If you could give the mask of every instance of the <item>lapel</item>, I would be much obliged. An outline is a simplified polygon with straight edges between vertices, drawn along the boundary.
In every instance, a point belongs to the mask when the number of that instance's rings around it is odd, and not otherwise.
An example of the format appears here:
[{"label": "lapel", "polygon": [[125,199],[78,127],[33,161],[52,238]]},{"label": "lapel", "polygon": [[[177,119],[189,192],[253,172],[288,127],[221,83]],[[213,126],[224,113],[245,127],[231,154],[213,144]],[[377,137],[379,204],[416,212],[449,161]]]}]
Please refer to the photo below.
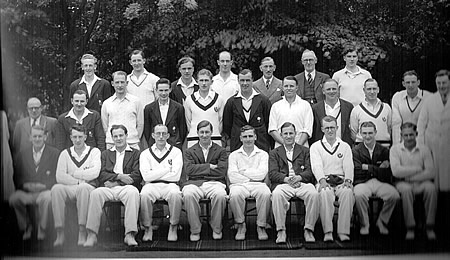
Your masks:
[{"label": "lapel", "polygon": [[[240,116],[244,119],[245,119],[245,117],[242,104],[242,98],[237,98],[233,97],[233,101],[235,105]],[[252,105],[252,111],[253,109],[253,103]]]},{"label": "lapel", "polygon": [[[269,93],[266,87],[265,86],[264,77],[260,78],[256,83],[255,86],[258,92],[266,96],[269,96]],[[274,82],[271,82],[271,86],[273,83]]]},{"label": "lapel", "polygon": [[317,112],[319,119],[320,117],[319,121],[319,124],[321,124],[320,120],[325,116],[325,100],[323,100],[319,106],[318,104],[318,108]]},{"label": "lapel", "polygon": [[[31,135],[31,121],[30,123],[31,118],[30,117],[26,117],[26,120],[24,125],[25,133],[29,134],[27,136],[29,140],[29,136]],[[41,117],[41,122],[42,120],[42,115]]]},{"label": "lapel", "polygon": [[[151,110],[154,114],[157,120],[158,124],[162,124],[163,121],[162,120],[161,111],[160,113],[159,104],[157,100],[154,102],[154,106]],[[169,105],[169,112],[170,110],[170,103]]]},{"label": "lapel", "polygon": [[381,157],[382,146],[377,143],[376,142],[373,153],[372,160],[374,163],[375,165],[377,161],[377,159]]},{"label": "lapel", "polygon": [[260,99],[259,95],[255,95],[253,98],[252,103],[249,119],[249,123],[250,122],[258,108],[261,102],[261,97]]},{"label": "lapel", "polygon": [[[113,170],[116,162],[116,152],[114,151],[108,150],[108,154],[109,160],[111,163]],[[124,161],[123,165],[125,165],[125,158],[127,157],[125,153]]]},{"label": "lapel", "polygon": [[90,98],[92,98],[93,97],[95,93],[98,89],[100,87],[100,83],[101,81],[99,78],[94,84],[92,88]]},{"label": "lapel", "polygon": [[[176,111],[176,108],[174,103],[172,102],[176,102],[174,100],[170,99],[169,104],[169,106],[167,116],[165,122],[167,126],[168,124],[168,122],[170,122]],[[159,109],[158,110],[159,112]]]},{"label": "lapel", "polygon": [[[206,163],[206,161],[203,154],[202,150],[199,144],[200,143],[196,143],[192,148],[193,148],[194,153],[199,160],[200,163]],[[211,150],[210,151],[211,153]],[[209,155],[208,156],[209,158]]]},{"label": "lapel", "polygon": [[[211,159],[215,154],[217,148],[214,144],[213,142],[212,145],[210,149],[209,150],[208,155],[206,161],[206,163],[208,163],[212,160]],[[202,154],[203,156],[203,153],[204,152],[200,151]]]},{"label": "lapel", "polygon": [[280,157],[283,161],[285,165],[288,165],[288,159],[287,161],[286,151],[284,147],[285,146],[280,146],[278,149],[278,153]]},{"label": "lapel", "polygon": [[294,148],[292,160],[294,162],[296,158],[300,155],[301,149],[298,144],[295,143],[294,146]]},{"label": "lapel", "polygon": [[346,104],[344,104],[342,99],[339,99],[341,106],[341,133],[343,134],[344,129],[348,128],[344,125],[346,123],[344,122],[349,122],[349,118],[350,114],[348,111]]},{"label": "lapel", "polygon": [[322,80],[322,76],[316,71],[316,76],[314,80],[314,89],[316,92],[317,88],[321,85]]},{"label": "lapel", "polygon": [[278,83],[276,78],[274,76],[267,92],[268,93],[267,97],[270,97],[277,91],[278,87]]},{"label": "lapel", "polygon": [[[87,115],[83,120],[83,124],[87,129],[88,127],[93,119],[93,113],[91,113]],[[94,125],[96,124],[91,124]],[[85,109],[87,109],[86,107]],[[89,133],[88,134],[89,136]]]},{"label": "lapel", "polygon": [[[361,143],[362,150],[363,154],[362,152],[363,157],[364,157],[362,161],[370,161],[371,163],[372,159],[370,157],[369,151],[368,150],[364,144],[365,143]],[[374,152],[373,156],[375,157],[375,152],[377,149],[376,145],[375,144]]]},{"label": "lapel", "polygon": [[[32,144],[31,146],[27,146],[31,149],[27,149],[26,152],[24,156],[25,156],[25,161],[26,165],[31,165],[33,170],[34,170],[35,174],[36,173],[35,169],[36,169],[33,156],[33,152],[32,148],[33,150]],[[41,160],[42,162],[42,157]]]},{"label": "lapel", "polygon": [[124,170],[126,166],[129,162],[131,158],[132,151],[125,151],[124,159],[123,164],[123,169],[121,170]]},{"label": "lapel", "polygon": [[305,79],[305,73],[304,71],[299,74],[298,83],[298,90],[297,92],[299,96],[303,98],[304,97]]}]

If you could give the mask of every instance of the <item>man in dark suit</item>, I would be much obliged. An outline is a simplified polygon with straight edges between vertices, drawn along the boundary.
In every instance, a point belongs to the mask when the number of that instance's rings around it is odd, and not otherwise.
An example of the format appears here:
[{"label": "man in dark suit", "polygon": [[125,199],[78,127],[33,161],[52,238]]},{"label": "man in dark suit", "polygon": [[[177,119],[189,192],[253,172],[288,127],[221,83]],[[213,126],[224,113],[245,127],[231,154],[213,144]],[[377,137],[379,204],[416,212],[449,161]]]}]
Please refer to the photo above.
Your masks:
[{"label": "man in dark suit", "polygon": [[295,125],[289,122],[285,122],[281,127],[281,133],[284,143],[270,152],[269,157],[269,175],[272,185],[272,205],[277,232],[277,236],[276,243],[286,243],[286,228],[285,224],[286,218],[286,213],[289,208],[289,200],[293,197],[299,197],[304,201],[306,210],[304,230],[304,237],[306,242],[315,242],[313,231],[319,215],[319,195],[314,185],[315,179],[311,170],[309,151],[306,147],[296,144],[295,139],[296,134]]},{"label": "man in dark suit", "polygon": [[252,71],[245,69],[238,74],[238,81],[240,85],[240,92],[233,97],[229,98],[224,108],[223,121],[223,131],[231,138],[230,143],[230,153],[240,148],[243,145],[240,139],[241,129],[244,125],[249,125],[253,127],[258,138],[255,143],[257,147],[267,152],[270,150],[273,140],[268,133],[268,127],[271,104],[268,98],[257,92],[252,88]]},{"label": "man in dark suit", "polygon": [[56,118],[46,116],[42,115],[42,105],[40,100],[35,97],[31,97],[27,103],[27,108],[29,116],[18,121],[15,126],[13,138],[13,151],[18,152],[31,144],[30,137],[31,129],[33,125],[39,125],[43,126],[47,134],[46,143],[50,145],[55,146],[55,141],[56,131],[55,127],[57,122]]},{"label": "man in dark suit", "polygon": [[14,208],[19,228],[23,233],[23,240],[27,240],[31,238],[32,230],[31,220],[35,217],[30,217],[27,212],[27,205],[38,205],[38,218],[39,222],[38,231],[38,240],[43,240],[45,237],[45,231],[47,226],[48,218],[51,202],[51,188],[56,182],[55,174],[59,155],[59,151],[55,148],[45,144],[47,137],[46,131],[44,127],[37,124],[32,127],[30,139],[32,144],[23,148],[20,152],[20,156],[16,157],[14,178],[16,190],[9,199],[10,205]]},{"label": "man in dark suit", "polygon": [[310,50],[305,50],[302,55],[302,63],[305,70],[295,76],[297,80],[298,84],[298,88],[297,93],[301,98],[307,101],[312,104],[322,101],[324,99],[322,89],[323,84],[326,79],[331,77],[327,74],[316,71],[315,66],[317,62],[317,58],[314,52]]},{"label": "man in dark suit", "polygon": [[94,110],[90,110],[86,108],[87,98],[87,93],[82,90],[76,90],[71,100],[72,102],[73,108],[59,116],[56,128],[56,147],[61,150],[63,150],[72,146],[72,142],[70,138],[70,132],[73,125],[78,124],[83,125],[87,130],[87,136],[86,145],[99,148],[101,151],[105,150],[105,133],[103,130],[100,114]]},{"label": "man in dark suit", "polygon": [[[100,78],[94,73],[97,67],[97,59],[91,54],[84,54],[81,58],[81,68],[85,74],[81,78],[74,81],[70,84],[69,91],[70,97],[72,97],[75,91],[79,89],[85,91],[88,95],[86,107],[91,110],[97,111],[99,114],[101,111],[102,103],[111,96],[113,91],[110,84],[107,80]],[[66,103],[66,109],[69,109],[70,105],[69,99]]]},{"label": "man in dark suit", "polygon": [[336,135],[352,147],[353,141],[351,137],[350,120],[350,115],[353,108],[352,104],[344,100],[339,98],[339,89],[338,85],[336,81],[332,79],[327,79],[323,84],[322,90],[325,96],[325,100],[319,102],[313,105],[312,107],[314,118],[313,131],[312,136],[309,141],[310,145],[315,142],[322,139],[324,134],[321,129],[321,121],[324,116],[329,115],[337,118],[338,126],[340,126],[337,131]]},{"label": "man in dark suit", "polygon": [[193,77],[195,63],[194,59],[188,56],[185,56],[178,60],[177,67],[181,75],[179,79],[171,83],[171,91],[169,97],[173,100],[183,105],[186,97],[192,95],[192,93],[198,90],[199,86],[196,81]]},{"label": "man in dark suit", "polygon": [[187,128],[184,107],[180,104],[169,98],[172,89],[169,80],[165,78],[161,78],[156,83],[156,88],[159,98],[155,101],[145,107],[144,112],[144,135],[148,143],[148,147],[150,147],[156,142],[151,136],[152,131],[156,125],[161,124],[166,125],[169,132],[169,137],[168,142],[181,150],[185,139],[187,135]]},{"label": "man in dark suit", "polygon": [[190,228],[190,241],[200,241],[201,223],[199,215],[200,211],[199,199],[203,198],[207,198],[211,200],[211,219],[210,224],[213,231],[213,239],[217,240],[222,238],[222,219],[226,205],[226,177],[228,164],[227,159],[228,156],[226,150],[220,146],[212,142],[211,137],[213,130],[212,124],[208,121],[204,120],[197,125],[197,132],[200,140],[186,151],[184,158],[185,173],[186,180],[184,181],[182,190],[184,203]]},{"label": "man in dark suit", "polygon": [[283,95],[282,86],[282,81],[274,76],[273,74],[276,69],[276,66],[273,59],[270,57],[266,57],[262,59],[260,67],[259,67],[263,75],[261,78],[253,82],[253,88],[259,93],[269,98],[269,99],[272,104],[276,102],[281,99]]},{"label": "man in dark suit", "polygon": [[89,207],[86,227],[88,234],[87,239],[83,246],[86,247],[91,247],[95,245],[97,241],[97,235],[99,230],[102,211],[105,202],[110,201],[121,201],[125,207],[125,216],[124,220],[125,232],[124,242],[130,246],[137,246],[134,236],[138,232],[137,225],[140,199],[139,194],[140,185],[142,178],[139,169],[139,158],[140,154],[139,150],[130,147],[127,143],[127,128],[122,125],[113,125],[111,128],[111,133],[115,146],[110,149],[103,151],[101,155],[101,170],[97,179],[100,187],[90,192]]}]

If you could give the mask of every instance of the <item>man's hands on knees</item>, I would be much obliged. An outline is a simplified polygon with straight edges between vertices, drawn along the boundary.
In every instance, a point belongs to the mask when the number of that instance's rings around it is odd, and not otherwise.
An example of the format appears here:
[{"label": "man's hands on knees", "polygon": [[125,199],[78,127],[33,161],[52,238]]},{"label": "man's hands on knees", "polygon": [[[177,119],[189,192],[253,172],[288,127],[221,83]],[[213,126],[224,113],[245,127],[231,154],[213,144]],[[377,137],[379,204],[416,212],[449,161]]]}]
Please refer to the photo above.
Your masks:
[{"label": "man's hands on knees", "polygon": [[320,192],[324,189],[329,188],[331,191],[331,187],[330,184],[328,184],[325,178],[323,178],[319,180],[319,185],[318,192]]}]

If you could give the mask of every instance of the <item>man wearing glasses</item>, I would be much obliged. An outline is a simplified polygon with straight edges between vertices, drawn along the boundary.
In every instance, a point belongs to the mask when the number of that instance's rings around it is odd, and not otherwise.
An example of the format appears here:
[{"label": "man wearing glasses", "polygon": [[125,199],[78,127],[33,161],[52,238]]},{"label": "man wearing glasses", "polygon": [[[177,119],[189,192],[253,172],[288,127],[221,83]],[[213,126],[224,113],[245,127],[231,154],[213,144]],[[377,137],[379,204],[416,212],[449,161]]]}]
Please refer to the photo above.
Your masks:
[{"label": "man wearing glasses", "polygon": [[297,94],[312,105],[323,100],[324,96],[322,91],[322,87],[326,79],[331,77],[327,74],[316,71],[315,66],[317,62],[317,58],[314,52],[310,50],[305,50],[302,55],[301,60],[305,70],[295,76],[298,83],[298,87]]}]

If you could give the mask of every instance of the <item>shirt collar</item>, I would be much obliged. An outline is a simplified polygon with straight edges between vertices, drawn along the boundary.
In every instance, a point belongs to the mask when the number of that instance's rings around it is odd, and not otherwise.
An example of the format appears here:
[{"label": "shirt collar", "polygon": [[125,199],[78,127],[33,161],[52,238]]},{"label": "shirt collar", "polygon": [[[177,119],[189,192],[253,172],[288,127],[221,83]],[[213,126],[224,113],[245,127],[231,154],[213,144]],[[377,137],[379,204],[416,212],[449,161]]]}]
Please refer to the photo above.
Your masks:
[{"label": "shirt collar", "polygon": [[[215,91],[211,89],[210,90],[208,94],[205,98],[205,99],[209,97],[211,99],[213,99],[215,94]],[[197,92],[194,92],[194,96],[197,102],[200,98],[203,98],[200,95],[199,91],[195,91]]]},{"label": "shirt collar", "polygon": [[261,152],[263,150],[259,149],[255,144],[254,147],[254,148],[251,154],[248,156],[246,152],[244,151],[243,146],[240,147],[237,151],[237,152],[249,157],[251,157]]},{"label": "shirt collar", "polygon": [[[151,147],[151,149],[155,152],[160,152],[162,151],[161,150],[159,150],[156,145],[156,143],[154,143]],[[164,150],[168,151],[170,147],[170,144],[168,143],[167,142],[163,150],[162,149],[163,152]]]},{"label": "shirt collar", "polygon": [[[127,145],[124,151],[132,151],[131,147],[127,144]],[[117,151],[116,146],[112,146],[114,147],[110,148],[110,151]]]},{"label": "shirt collar", "polygon": [[[130,94],[127,92],[126,94],[125,92],[124,99],[130,100],[129,97]],[[118,98],[116,94],[115,92],[113,95],[113,100],[119,99]]]},{"label": "shirt collar", "polygon": [[345,67],[345,72],[346,74],[350,74],[357,75],[362,73],[362,71],[360,67],[356,65],[356,66],[358,70],[357,72],[352,72]]},{"label": "shirt collar", "polygon": [[327,108],[330,109],[335,109],[340,108],[340,100],[338,99],[336,104],[335,104],[334,108],[333,108],[324,101],[325,107],[326,110]]},{"label": "shirt collar", "polygon": [[291,150],[288,150],[286,146],[283,144],[284,148],[285,148],[286,152],[293,152],[295,147],[295,144],[293,145]]},{"label": "shirt collar", "polygon": [[90,150],[90,146],[86,145],[85,144],[85,149],[82,153],[81,156],[77,156],[79,155],[75,152],[74,147],[75,146],[71,146],[70,149],[71,154],[74,155],[79,158],[84,158],[84,157],[88,152]]},{"label": "shirt collar", "polygon": [[[148,75],[149,73],[144,67],[142,75]],[[133,70],[130,75],[131,76],[132,76],[136,77],[134,73],[134,70]]]},{"label": "shirt collar", "polygon": [[[316,70],[315,69],[311,72],[310,72],[312,79],[315,79],[316,74]],[[305,69],[305,79],[308,80],[308,76],[309,72],[308,73]]]},{"label": "shirt collar", "polygon": [[159,106],[169,106],[170,100],[170,98],[168,99],[166,104],[162,104],[161,105],[160,100],[158,97],[158,101],[157,101]]},{"label": "shirt collar", "polygon": [[274,77],[273,75],[270,79],[266,79],[264,76],[262,78],[265,85],[267,82],[267,80],[269,80],[270,85],[273,81]]},{"label": "shirt collar", "polygon": [[45,142],[44,144],[40,150],[36,151],[35,152],[34,146],[32,149],[33,153],[40,154],[38,153],[42,153],[45,147]]},{"label": "shirt collar", "polygon": [[[375,107],[376,107],[380,106],[382,102],[381,101],[378,97],[377,99],[377,103],[376,101]],[[370,106],[370,107],[372,106],[365,98],[364,101],[363,100],[365,106]]]},{"label": "shirt collar", "polygon": [[[85,75],[83,75],[79,83],[80,84],[85,83],[87,85],[88,83],[85,78]],[[96,81],[101,79],[96,75],[94,73],[94,78],[92,84],[95,84]]]},{"label": "shirt collar", "polygon": [[341,142],[343,141],[338,137],[336,135],[336,139],[332,147],[330,143],[328,143],[328,142],[325,136],[324,136],[322,140],[323,143],[329,145],[327,146],[331,146],[332,150],[333,149]]},{"label": "shirt collar", "polygon": [[404,143],[401,144],[401,149],[404,151],[412,153],[419,151],[420,151],[420,147],[419,144],[415,144],[417,145],[410,151],[404,146]]},{"label": "shirt collar", "polygon": [[40,123],[42,116],[41,114],[38,118],[34,119],[30,117],[30,123],[32,126],[33,121],[36,120],[36,124],[40,124]]},{"label": "shirt collar", "polygon": [[206,150],[204,149],[209,150],[212,146],[213,142],[211,141],[207,148],[205,148],[200,144],[200,140],[199,142],[199,146],[200,146],[202,150]]},{"label": "shirt collar", "polygon": [[181,87],[186,88],[194,88],[194,85],[198,85],[195,79],[193,77],[191,83],[187,86],[184,84],[181,78],[181,76],[177,83],[177,85],[181,85]]},{"label": "shirt collar", "polygon": [[[422,89],[418,88],[418,92],[416,96],[415,98],[414,96],[414,99],[418,98],[422,99],[423,97],[423,93],[424,91]],[[408,97],[407,91],[405,89],[402,94],[403,94],[402,97],[404,99]]]},{"label": "shirt collar", "polygon": [[[67,119],[69,117],[74,119],[74,120],[78,121],[78,119],[75,115],[73,111],[74,109],[73,107],[68,113],[66,116]],[[87,108],[85,108],[84,112],[80,120],[82,120],[90,114],[93,113]]]},{"label": "shirt collar", "polygon": [[233,81],[238,81],[237,75],[232,72],[230,72],[230,76],[224,81],[222,77],[221,78],[220,73],[214,76],[212,80],[213,80],[213,83],[215,80],[219,80],[226,83],[227,82],[231,81],[235,80]]},{"label": "shirt collar", "polygon": [[254,90],[256,89],[252,89],[252,93],[250,97],[248,99],[243,96],[242,97],[241,91],[238,92],[236,96],[237,97],[239,97],[246,100],[250,100],[254,98],[253,97],[259,94],[259,93]]}]

